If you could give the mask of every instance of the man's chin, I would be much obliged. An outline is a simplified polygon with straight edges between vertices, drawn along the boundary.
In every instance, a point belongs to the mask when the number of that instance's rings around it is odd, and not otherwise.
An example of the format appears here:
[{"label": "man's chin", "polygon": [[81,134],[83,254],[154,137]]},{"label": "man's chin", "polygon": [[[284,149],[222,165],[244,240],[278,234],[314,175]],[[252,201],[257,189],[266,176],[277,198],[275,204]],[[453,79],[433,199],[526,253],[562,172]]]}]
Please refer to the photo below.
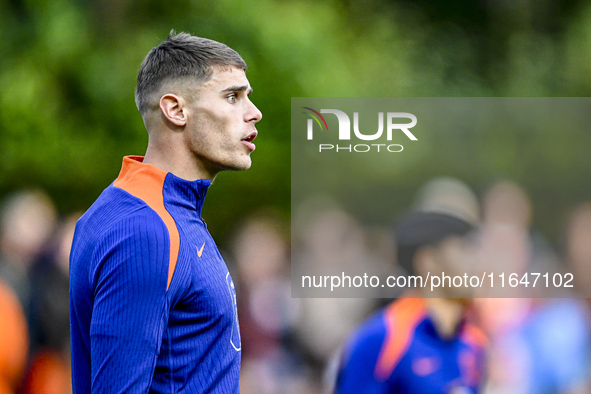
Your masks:
[{"label": "man's chin", "polygon": [[230,171],[242,171],[247,170],[251,167],[252,163],[252,162],[249,157],[249,160],[247,161],[242,162],[238,163],[234,163],[230,165],[226,166],[227,167],[223,169],[225,170]]}]

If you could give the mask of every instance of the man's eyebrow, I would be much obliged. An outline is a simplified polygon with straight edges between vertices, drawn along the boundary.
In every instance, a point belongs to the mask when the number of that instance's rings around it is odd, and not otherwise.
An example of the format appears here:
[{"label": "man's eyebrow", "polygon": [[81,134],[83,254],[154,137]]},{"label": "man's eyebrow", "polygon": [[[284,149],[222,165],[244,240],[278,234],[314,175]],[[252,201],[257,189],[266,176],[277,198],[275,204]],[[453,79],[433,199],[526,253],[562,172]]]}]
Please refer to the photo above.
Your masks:
[{"label": "man's eyebrow", "polygon": [[231,92],[238,92],[243,91],[247,89],[249,89],[247,93],[247,94],[251,94],[253,91],[253,89],[248,87],[248,85],[244,85],[240,86],[236,85],[235,86],[231,86],[221,91],[222,93]]}]

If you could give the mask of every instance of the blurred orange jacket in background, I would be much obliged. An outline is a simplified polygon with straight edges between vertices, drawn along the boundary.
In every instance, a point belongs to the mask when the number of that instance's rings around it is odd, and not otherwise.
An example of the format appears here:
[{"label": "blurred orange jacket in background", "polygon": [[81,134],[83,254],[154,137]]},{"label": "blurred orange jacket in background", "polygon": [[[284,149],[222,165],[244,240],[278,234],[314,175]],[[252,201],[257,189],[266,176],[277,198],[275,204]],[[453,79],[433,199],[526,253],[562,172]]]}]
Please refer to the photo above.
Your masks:
[{"label": "blurred orange jacket in background", "polygon": [[27,360],[28,344],[28,335],[26,322],[24,314],[15,295],[9,287],[4,282],[0,281],[0,394],[13,394],[20,387],[25,369]]}]

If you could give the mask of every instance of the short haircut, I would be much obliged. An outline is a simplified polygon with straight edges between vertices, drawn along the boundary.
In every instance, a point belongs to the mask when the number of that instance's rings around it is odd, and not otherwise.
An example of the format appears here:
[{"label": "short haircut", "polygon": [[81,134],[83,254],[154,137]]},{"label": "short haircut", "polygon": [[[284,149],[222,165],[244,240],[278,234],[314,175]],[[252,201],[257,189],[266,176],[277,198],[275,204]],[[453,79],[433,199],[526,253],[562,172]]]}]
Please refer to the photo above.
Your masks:
[{"label": "short haircut", "polygon": [[191,77],[197,84],[207,82],[213,75],[212,66],[235,67],[246,70],[247,66],[245,62],[238,53],[224,44],[208,39],[198,37],[182,32],[177,35],[173,29],[167,39],[151,50],[142,63],[139,70],[135,95],[135,100],[139,111],[143,116],[150,108],[150,95],[156,93],[166,83]]}]

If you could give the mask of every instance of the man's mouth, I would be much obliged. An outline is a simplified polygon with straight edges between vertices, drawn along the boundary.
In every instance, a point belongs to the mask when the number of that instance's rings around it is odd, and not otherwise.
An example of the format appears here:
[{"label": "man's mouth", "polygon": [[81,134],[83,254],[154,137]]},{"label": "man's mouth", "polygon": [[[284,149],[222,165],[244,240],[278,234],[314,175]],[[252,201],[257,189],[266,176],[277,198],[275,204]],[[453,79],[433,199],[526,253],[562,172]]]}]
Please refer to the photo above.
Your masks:
[{"label": "man's mouth", "polygon": [[252,151],[254,151],[256,147],[252,142],[256,137],[258,133],[257,132],[256,130],[255,130],[246,137],[240,141],[245,145]]}]

